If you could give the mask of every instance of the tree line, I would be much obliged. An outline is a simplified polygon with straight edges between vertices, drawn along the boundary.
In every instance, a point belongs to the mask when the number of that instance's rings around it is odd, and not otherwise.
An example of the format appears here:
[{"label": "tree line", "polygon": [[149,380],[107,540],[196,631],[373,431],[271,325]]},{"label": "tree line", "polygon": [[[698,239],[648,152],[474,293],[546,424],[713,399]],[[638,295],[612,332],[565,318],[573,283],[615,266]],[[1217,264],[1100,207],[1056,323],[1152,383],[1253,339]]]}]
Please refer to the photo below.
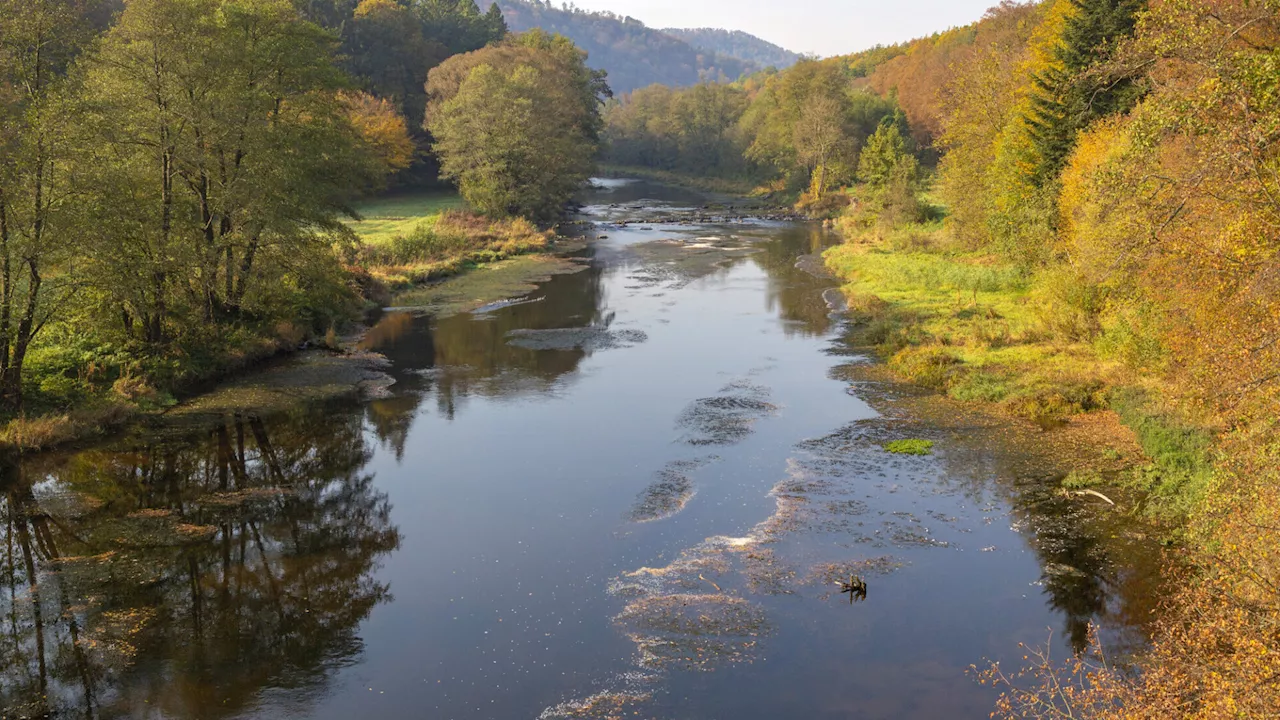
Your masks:
[{"label": "tree line", "polygon": [[157,390],[206,377],[339,325],[361,306],[351,271],[358,241],[345,224],[358,198],[397,185],[457,182],[478,211],[551,220],[591,169],[599,128],[599,97],[609,92],[601,74],[586,69],[584,54],[564,39],[538,33],[509,37],[500,11],[480,12],[472,0],[68,0],[0,0],[0,405],[7,414],[72,407],[106,393],[131,402],[155,402]]},{"label": "tree line", "polygon": [[865,140],[884,122],[905,123],[893,101],[871,92],[853,91],[842,68],[829,61],[803,61],[789,71],[760,74],[734,84],[703,83],[690,88],[673,88],[657,85],[630,92],[608,107],[605,160],[616,164],[642,166],[696,175],[743,177],[764,182],[777,181],[794,190],[806,188],[814,172],[825,176],[832,188],[853,181],[857,154]]}]

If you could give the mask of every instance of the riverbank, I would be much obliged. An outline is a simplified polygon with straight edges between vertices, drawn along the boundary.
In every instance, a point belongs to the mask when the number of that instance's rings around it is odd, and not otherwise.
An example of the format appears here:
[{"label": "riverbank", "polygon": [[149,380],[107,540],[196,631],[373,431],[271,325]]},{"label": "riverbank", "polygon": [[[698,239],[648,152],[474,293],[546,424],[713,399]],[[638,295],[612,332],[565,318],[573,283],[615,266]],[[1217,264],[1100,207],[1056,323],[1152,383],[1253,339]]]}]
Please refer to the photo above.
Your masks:
[{"label": "riverbank", "polygon": [[[467,311],[526,293],[538,282],[556,274],[578,271],[583,267],[563,257],[583,248],[583,242],[540,230],[522,219],[490,221],[462,211],[458,196],[439,192],[395,196],[373,201],[358,209],[361,219],[348,224],[358,241],[346,270],[355,303],[344,320],[349,330],[341,335],[336,324],[319,334],[292,323],[282,323],[266,332],[238,331],[162,358],[131,355],[112,359],[131,368],[109,383],[101,369],[79,367],[74,357],[33,377],[34,386],[61,391],[51,402],[35,403],[30,414],[8,419],[0,429],[0,454],[28,454],[97,441],[149,416],[179,413],[260,378],[267,387],[284,387],[299,401],[320,400],[380,382],[368,376],[371,360],[358,349],[366,331],[358,322],[360,315],[390,307],[445,314]],[[255,394],[239,392],[241,399]]]},{"label": "riverbank", "polygon": [[[1062,480],[1064,493],[1094,490],[1125,493],[1169,530],[1165,542],[1176,549],[1166,562],[1170,573],[1183,578],[1154,629],[1151,646],[1138,660],[1142,679],[1091,661],[1061,666],[1042,658],[1015,678],[993,666],[981,677],[1003,688],[1010,705],[1000,704],[999,717],[1023,718],[1036,703],[1059,702],[1091,718],[1113,718],[1110,708],[1129,707],[1128,719],[1182,716],[1190,697],[1208,718],[1228,709],[1237,717],[1272,717],[1276,708],[1275,637],[1267,634],[1280,614],[1274,603],[1275,578],[1280,570],[1280,543],[1275,542],[1274,523],[1280,503],[1275,416],[1258,406],[1231,424],[1188,399],[1160,368],[1145,364],[1115,329],[1081,327],[1087,318],[1062,299],[1071,294],[1070,279],[1043,272],[1035,276],[992,256],[949,249],[936,226],[899,227],[879,238],[856,234],[824,254],[825,266],[843,282],[857,343],[875,350],[893,376],[936,390],[963,404],[978,404],[1049,426],[1091,424],[1110,415],[1136,440],[1142,457],[1122,458],[1114,443],[1098,442],[1095,451],[1124,465],[1109,469],[1081,465]],[[1091,689],[1074,697],[1061,694],[1074,684]]]},{"label": "riverbank", "polygon": [[1147,456],[1126,473],[1104,476],[1082,471],[1067,480],[1075,488],[1118,484],[1150,494],[1152,511],[1183,518],[1205,496],[1212,470],[1210,430],[1182,418],[1166,400],[1158,379],[1139,372],[1108,351],[1106,339],[1089,341],[1080,335],[1048,294],[1053,290],[1018,267],[984,254],[949,251],[929,235],[917,235],[912,245],[896,247],[888,241],[851,241],[826,251],[825,266],[845,283],[842,288],[862,344],[875,350],[898,377],[965,402],[983,403],[1045,427],[1059,426],[1091,413],[1112,412],[1134,433]]}]

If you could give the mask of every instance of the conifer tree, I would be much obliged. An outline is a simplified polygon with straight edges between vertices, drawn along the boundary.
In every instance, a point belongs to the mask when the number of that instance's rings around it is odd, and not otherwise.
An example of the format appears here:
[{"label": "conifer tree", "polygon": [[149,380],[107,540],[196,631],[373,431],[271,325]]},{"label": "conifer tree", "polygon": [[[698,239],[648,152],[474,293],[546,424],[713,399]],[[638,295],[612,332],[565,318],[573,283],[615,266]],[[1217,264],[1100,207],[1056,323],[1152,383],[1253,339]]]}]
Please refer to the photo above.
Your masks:
[{"label": "conifer tree", "polygon": [[1113,77],[1101,70],[1101,63],[1109,57],[1120,41],[1133,32],[1138,12],[1147,4],[1142,0],[1069,0],[1074,9],[1063,30],[1061,41],[1054,53],[1054,66],[1032,78],[1034,89],[1028,120],[1035,157],[1035,183],[1042,185],[1058,176],[1075,144],[1078,133],[1096,119],[1132,108],[1141,90],[1131,79]]}]

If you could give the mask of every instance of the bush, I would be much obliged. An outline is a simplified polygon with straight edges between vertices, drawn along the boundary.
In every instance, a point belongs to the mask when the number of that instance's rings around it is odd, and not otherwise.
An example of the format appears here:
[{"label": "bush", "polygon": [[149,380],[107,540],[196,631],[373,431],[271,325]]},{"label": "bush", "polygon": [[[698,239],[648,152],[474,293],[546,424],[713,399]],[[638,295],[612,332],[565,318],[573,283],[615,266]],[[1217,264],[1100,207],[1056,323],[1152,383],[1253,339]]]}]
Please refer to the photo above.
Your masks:
[{"label": "bush", "polygon": [[1082,276],[1065,268],[1057,268],[1040,273],[1037,277],[1034,289],[1036,314],[1043,327],[1052,336],[1071,341],[1086,341],[1094,339],[1101,331],[1101,316],[1107,301],[1107,292]]},{"label": "bush", "polygon": [[949,352],[935,346],[906,347],[897,353],[890,359],[890,366],[910,382],[934,389],[945,390],[948,386],[952,377],[961,361]]},{"label": "bush", "polygon": [[1108,406],[1107,389],[1103,382],[1096,380],[1059,379],[1042,381],[1006,399],[1003,403],[1004,409],[1012,415],[1030,420],[1046,427],[1063,423],[1071,416],[1102,409]]}]

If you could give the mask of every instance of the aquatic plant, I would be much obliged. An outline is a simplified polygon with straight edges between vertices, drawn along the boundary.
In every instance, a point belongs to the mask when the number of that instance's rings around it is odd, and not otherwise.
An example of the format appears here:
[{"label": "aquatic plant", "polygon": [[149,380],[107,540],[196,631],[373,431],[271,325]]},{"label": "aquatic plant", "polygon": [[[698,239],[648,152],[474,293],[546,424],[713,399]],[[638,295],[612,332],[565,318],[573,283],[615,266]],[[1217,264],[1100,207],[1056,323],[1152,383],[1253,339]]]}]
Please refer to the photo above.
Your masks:
[{"label": "aquatic plant", "polygon": [[895,454],[903,455],[926,456],[931,454],[934,446],[934,442],[920,439],[903,439],[886,443],[883,447],[886,451]]}]

